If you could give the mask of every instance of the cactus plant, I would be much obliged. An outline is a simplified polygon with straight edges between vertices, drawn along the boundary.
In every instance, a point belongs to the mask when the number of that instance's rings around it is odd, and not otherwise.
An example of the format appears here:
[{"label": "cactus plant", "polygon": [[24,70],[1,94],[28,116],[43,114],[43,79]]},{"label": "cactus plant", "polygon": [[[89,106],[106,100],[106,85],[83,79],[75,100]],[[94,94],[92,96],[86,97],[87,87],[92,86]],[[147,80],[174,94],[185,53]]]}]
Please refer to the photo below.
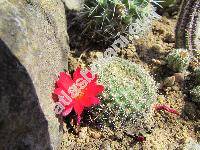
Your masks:
[{"label": "cactus plant", "polygon": [[184,49],[174,49],[171,53],[170,52],[166,58],[167,64],[169,68],[170,68],[176,72],[180,72],[184,71],[188,68],[190,60],[190,56],[188,51]]},{"label": "cactus plant", "polygon": [[105,89],[101,96],[102,100],[100,106],[96,111],[101,121],[109,123],[113,122],[116,127],[118,127],[126,122],[126,124],[131,123],[135,123],[142,118],[146,118],[144,116],[150,114],[151,106],[155,102],[157,95],[157,88],[155,82],[151,76],[141,67],[137,64],[131,62],[121,58],[115,57],[110,59],[106,58],[101,59],[93,63],[92,66],[95,66],[97,69],[98,81],[104,85]]},{"label": "cactus plant", "polygon": [[[128,28],[127,27],[132,23],[136,23],[143,30],[140,30],[141,34],[143,34],[144,30],[148,29],[153,19],[159,17],[157,16],[160,16],[155,13],[155,9],[152,4],[158,4],[156,0],[86,0],[85,3],[85,9],[82,10],[80,17],[83,21],[82,23],[83,23],[84,32],[91,33],[93,37],[94,38],[98,40],[103,39],[101,40],[107,41],[114,38],[119,33],[124,33],[126,32]],[[140,24],[137,23],[139,19],[140,20]]]},{"label": "cactus plant", "polygon": [[200,53],[200,30],[200,1],[198,0],[183,0],[182,3],[181,9],[179,15],[179,19],[178,19],[175,32],[176,32],[176,48],[183,48],[193,52],[193,54]]},{"label": "cactus plant", "polygon": [[200,86],[198,86],[194,87],[191,91],[190,89],[190,94],[192,97],[192,101],[196,102],[200,102]]}]

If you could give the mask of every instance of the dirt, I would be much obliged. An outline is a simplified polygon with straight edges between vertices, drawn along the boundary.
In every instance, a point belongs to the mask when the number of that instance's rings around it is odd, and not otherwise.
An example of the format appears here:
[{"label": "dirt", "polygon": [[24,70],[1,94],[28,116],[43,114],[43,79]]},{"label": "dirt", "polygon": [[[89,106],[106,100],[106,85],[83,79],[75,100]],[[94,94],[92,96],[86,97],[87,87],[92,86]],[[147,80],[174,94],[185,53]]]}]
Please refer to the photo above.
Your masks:
[{"label": "dirt", "polygon": [[[154,110],[154,126],[150,133],[144,133],[143,136],[145,137],[144,141],[136,141],[134,134],[122,132],[118,130],[110,130],[110,129],[102,131],[94,128],[86,124],[81,124],[80,128],[75,125],[70,128],[66,125],[65,132],[63,136],[62,144],[60,149],[64,150],[79,149],[107,149],[105,150],[114,149],[122,150],[129,149],[137,150],[141,149],[148,150],[168,150],[183,149],[189,138],[191,138],[200,142],[200,106],[193,102],[187,94],[188,92],[185,86],[187,81],[190,81],[188,73],[175,75],[171,69],[166,67],[165,59],[166,55],[175,47],[175,37],[174,33],[177,17],[171,18],[162,17],[161,20],[155,21],[154,20],[151,32],[144,38],[130,44],[119,53],[119,57],[121,57],[142,65],[147,69],[148,69],[159,85],[159,92],[158,103],[167,105],[177,110],[181,115],[178,115],[163,111],[158,111]],[[74,70],[79,65],[84,67],[91,63],[96,57],[101,56],[107,47],[97,46],[99,45],[91,46],[84,40],[77,46],[72,46],[71,52],[69,58],[70,71]]]}]

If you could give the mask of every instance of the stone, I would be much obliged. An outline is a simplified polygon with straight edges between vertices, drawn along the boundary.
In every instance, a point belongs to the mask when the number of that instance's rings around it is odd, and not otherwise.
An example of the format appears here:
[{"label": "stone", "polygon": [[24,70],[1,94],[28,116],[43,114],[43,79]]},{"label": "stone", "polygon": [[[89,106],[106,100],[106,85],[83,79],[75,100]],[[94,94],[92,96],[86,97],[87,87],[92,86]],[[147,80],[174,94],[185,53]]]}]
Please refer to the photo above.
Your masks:
[{"label": "stone", "polygon": [[179,83],[182,83],[184,80],[186,75],[184,74],[186,73],[176,73],[174,74],[175,78],[175,81]]},{"label": "stone", "polygon": [[90,134],[92,138],[97,139],[101,138],[101,134],[98,132],[90,131]]},{"label": "stone", "polygon": [[71,10],[73,10],[80,11],[83,5],[84,0],[63,0],[63,1],[68,9]]},{"label": "stone", "polygon": [[100,147],[100,149],[105,150],[111,150],[111,141],[107,140],[103,141]]},{"label": "stone", "polygon": [[82,139],[86,139],[88,130],[87,127],[83,127],[83,129],[82,127],[79,133],[79,138]]},{"label": "stone", "polygon": [[175,38],[174,34],[170,33],[167,33],[164,39],[165,42],[170,43],[174,43],[175,42]]},{"label": "stone", "polygon": [[164,80],[163,85],[166,87],[172,87],[175,83],[175,76],[170,76],[172,77],[168,77]]},{"label": "stone", "polygon": [[66,21],[65,6],[61,0],[48,0],[44,1],[34,0],[0,0],[0,144],[2,149],[28,149],[33,150],[56,149],[58,148],[62,137],[62,120],[56,117],[53,110],[55,105],[52,99],[52,92],[54,88],[55,80],[60,71],[67,69],[67,59],[69,48],[68,43],[67,26]]},{"label": "stone", "polygon": [[116,139],[119,140],[123,140],[123,136],[124,136],[122,132],[117,131],[115,134]]},{"label": "stone", "polygon": [[165,65],[167,63],[165,61],[156,59],[152,59],[152,62],[156,65]]}]

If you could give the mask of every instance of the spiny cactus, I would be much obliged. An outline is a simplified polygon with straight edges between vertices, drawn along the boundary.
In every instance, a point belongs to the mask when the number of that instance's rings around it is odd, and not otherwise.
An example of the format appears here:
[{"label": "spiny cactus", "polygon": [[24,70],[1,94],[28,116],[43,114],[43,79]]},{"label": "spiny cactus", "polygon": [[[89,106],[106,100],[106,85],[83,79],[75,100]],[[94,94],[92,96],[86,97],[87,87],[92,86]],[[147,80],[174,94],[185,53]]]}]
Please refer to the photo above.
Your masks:
[{"label": "spiny cactus", "polygon": [[[93,38],[97,39],[98,40],[103,39],[101,40],[107,41],[114,38],[119,33],[123,33],[127,32],[128,26],[132,23],[137,23],[137,26],[140,26],[140,31],[142,35],[144,31],[149,28],[151,23],[153,19],[158,17],[160,16],[155,13],[155,9],[151,3],[158,4],[156,0],[86,0],[85,3],[85,9],[82,10],[81,16],[80,16],[83,21],[84,32],[91,33],[92,33]],[[138,20],[140,20],[140,23],[138,24]]]},{"label": "spiny cactus", "polygon": [[180,72],[184,71],[188,68],[190,60],[190,56],[188,51],[184,49],[174,49],[171,53],[170,52],[166,58],[167,63],[168,67],[172,69],[176,72]]},{"label": "spiny cactus", "polygon": [[198,0],[183,0],[182,3],[181,9],[179,14],[179,18],[177,22],[176,31],[176,48],[182,48],[187,49],[194,52],[193,54],[200,53],[199,50],[200,52],[200,1]]},{"label": "spiny cactus", "polygon": [[121,58],[115,57],[110,59],[106,58],[101,59],[93,63],[92,66],[96,66],[97,69],[98,81],[104,85],[105,89],[102,95],[102,99],[100,107],[97,107],[95,111],[99,117],[103,122],[112,123],[117,127],[124,123],[126,124],[131,123],[135,123],[142,118],[148,120],[144,117],[149,114],[152,105],[155,101],[157,97],[157,90],[155,82],[151,76],[141,67],[137,64],[131,62]]},{"label": "spiny cactus", "polygon": [[200,102],[200,86],[198,86],[194,87],[191,91],[190,89],[190,94],[192,97],[192,101],[196,102]]}]

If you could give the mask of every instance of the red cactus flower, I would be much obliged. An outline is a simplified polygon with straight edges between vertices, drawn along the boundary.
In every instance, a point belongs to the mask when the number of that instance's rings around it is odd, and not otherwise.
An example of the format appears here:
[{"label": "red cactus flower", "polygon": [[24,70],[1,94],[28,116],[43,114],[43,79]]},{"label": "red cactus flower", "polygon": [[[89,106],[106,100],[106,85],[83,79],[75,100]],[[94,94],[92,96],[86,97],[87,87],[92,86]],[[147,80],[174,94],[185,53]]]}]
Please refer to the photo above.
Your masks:
[{"label": "red cactus flower", "polygon": [[162,110],[172,113],[178,115],[180,115],[180,113],[176,110],[172,108],[168,107],[170,106],[165,105],[161,105],[157,104],[156,106],[155,104],[155,110],[159,111]]},{"label": "red cactus flower", "polygon": [[90,69],[85,72],[80,69],[82,68],[77,68],[73,75],[73,80],[70,75],[70,74],[63,72],[61,72],[59,78],[56,82],[57,87],[54,91],[54,95],[55,93],[58,97],[59,99],[58,101],[64,106],[62,111],[61,114],[62,116],[66,116],[74,109],[78,117],[78,124],[80,123],[81,117],[84,107],[89,107],[95,104],[99,104],[101,102],[100,101],[96,96],[104,90],[104,87],[101,85],[97,85],[96,80],[97,82],[97,77],[96,73],[95,75],[90,72]]}]

